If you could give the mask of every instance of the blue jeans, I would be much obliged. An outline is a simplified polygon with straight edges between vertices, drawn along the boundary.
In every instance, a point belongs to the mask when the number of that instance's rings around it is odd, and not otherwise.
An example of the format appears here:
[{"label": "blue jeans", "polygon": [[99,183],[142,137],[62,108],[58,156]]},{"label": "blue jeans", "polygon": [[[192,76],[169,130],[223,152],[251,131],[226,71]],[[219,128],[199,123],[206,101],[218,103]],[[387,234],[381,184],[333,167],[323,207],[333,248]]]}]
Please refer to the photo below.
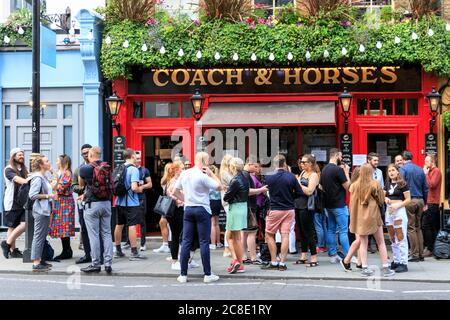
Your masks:
[{"label": "blue jeans", "polygon": [[327,221],[325,213],[315,213],[314,216],[314,224],[316,232],[317,238],[317,246],[321,248],[322,248],[326,247],[327,243]]},{"label": "blue jeans", "polygon": [[188,267],[188,263],[190,256],[190,251],[194,238],[195,226],[197,227],[202,261],[205,276],[206,275],[211,275],[210,254],[209,243],[210,245],[211,221],[211,216],[203,206],[188,207],[185,207],[183,225],[183,236],[181,246],[180,260],[181,268],[181,275],[187,276]]},{"label": "blue jeans", "polygon": [[349,250],[348,228],[349,214],[347,206],[340,208],[327,208],[328,220],[328,228],[327,239],[328,253],[331,257],[337,254],[336,231],[338,227],[339,230],[339,239],[345,255],[346,256]]}]

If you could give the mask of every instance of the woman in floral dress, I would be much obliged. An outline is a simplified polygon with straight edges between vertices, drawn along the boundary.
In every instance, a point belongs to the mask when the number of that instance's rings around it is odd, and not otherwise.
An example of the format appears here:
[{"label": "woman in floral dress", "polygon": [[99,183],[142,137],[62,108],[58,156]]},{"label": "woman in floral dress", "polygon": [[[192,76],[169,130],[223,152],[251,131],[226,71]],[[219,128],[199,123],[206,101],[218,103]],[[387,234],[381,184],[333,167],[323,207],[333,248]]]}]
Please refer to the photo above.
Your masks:
[{"label": "woman in floral dress", "polygon": [[55,256],[55,260],[71,259],[73,254],[70,244],[70,237],[75,236],[75,218],[74,214],[75,210],[75,204],[73,196],[72,183],[71,160],[69,156],[65,155],[60,155],[56,162],[58,170],[54,175],[55,181],[53,185],[53,190],[56,195],[53,205],[50,229],[50,236],[53,238],[61,238],[62,246],[62,252],[59,256]]}]

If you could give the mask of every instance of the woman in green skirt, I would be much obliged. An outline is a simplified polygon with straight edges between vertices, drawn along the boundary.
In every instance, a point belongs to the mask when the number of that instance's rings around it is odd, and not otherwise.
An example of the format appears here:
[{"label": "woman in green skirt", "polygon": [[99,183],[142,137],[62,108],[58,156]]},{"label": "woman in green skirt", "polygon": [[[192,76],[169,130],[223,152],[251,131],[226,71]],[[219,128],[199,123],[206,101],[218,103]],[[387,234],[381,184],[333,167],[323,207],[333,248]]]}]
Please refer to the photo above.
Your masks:
[{"label": "woman in green skirt", "polygon": [[243,174],[244,162],[238,158],[233,158],[230,162],[230,169],[234,177],[231,181],[228,189],[224,196],[224,201],[229,202],[229,211],[227,216],[226,227],[228,238],[227,238],[232,255],[232,261],[230,265],[227,269],[228,273],[232,274],[237,272],[240,273],[244,272],[243,257],[244,256],[243,247],[241,240],[241,230],[247,228],[247,215],[248,209],[247,205],[249,190],[249,182]]}]

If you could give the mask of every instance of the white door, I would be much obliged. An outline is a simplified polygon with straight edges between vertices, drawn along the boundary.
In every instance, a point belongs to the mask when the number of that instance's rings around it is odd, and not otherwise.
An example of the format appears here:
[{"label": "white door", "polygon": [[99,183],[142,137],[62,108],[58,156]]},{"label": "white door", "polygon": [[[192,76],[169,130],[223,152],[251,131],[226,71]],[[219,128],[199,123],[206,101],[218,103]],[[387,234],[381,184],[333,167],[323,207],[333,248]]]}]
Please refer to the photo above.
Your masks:
[{"label": "white door", "polygon": [[[57,144],[58,146],[57,127],[55,126],[43,126],[39,129],[41,130],[40,135],[40,149],[41,154],[46,155],[52,164],[55,164],[58,155]],[[18,145],[22,147],[25,152],[25,156],[26,164],[30,163],[29,162],[29,157],[32,152],[32,132],[30,126],[17,126],[17,133]]]}]

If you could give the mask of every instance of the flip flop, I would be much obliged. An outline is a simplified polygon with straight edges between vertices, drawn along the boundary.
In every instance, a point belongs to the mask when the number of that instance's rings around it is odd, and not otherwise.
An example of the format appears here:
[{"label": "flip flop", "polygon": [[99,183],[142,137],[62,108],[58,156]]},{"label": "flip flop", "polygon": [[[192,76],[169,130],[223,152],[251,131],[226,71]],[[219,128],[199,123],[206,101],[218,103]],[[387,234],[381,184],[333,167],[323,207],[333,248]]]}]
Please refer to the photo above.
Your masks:
[{"label": "flip flop", "polygon": [[311,263],[307,264],[307,267],[315,267],[319,266],[319,263],[317,262],[309,262]]},{"label": "flip flop", "polygon": [[307,260],[308,259],[301,260],[303,259],[299,259],[293,263],[298,265],[299,264],[306,264]]}]

